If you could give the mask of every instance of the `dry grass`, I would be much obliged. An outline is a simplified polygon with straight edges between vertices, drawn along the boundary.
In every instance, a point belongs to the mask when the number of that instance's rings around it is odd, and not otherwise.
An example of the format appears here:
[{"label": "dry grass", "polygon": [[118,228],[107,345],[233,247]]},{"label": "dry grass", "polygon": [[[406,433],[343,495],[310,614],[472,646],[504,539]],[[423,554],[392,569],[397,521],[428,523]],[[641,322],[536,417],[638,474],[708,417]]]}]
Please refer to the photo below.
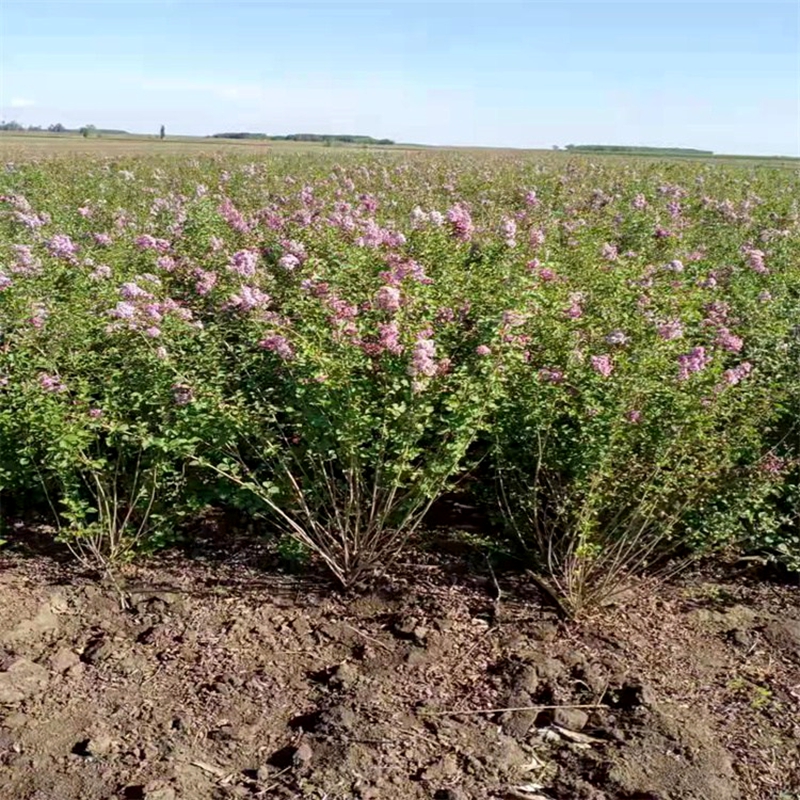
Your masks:
[{"label": "dry grass", "polygon": [[326,148],[322,143],[220,139],[200,137],[168,137],[163,142],[156,136],[113,135],[85,138],[77,134],[17,133],[1,132],[0,137],[0,157],[7,159],[65,155],[84,155],[105,157],[151,155],[222,154],[309,153],[346,149],[350,150],[379,152],[390,151],[398,152],[423,149],[412,146],[384,146],[338,145]]}]

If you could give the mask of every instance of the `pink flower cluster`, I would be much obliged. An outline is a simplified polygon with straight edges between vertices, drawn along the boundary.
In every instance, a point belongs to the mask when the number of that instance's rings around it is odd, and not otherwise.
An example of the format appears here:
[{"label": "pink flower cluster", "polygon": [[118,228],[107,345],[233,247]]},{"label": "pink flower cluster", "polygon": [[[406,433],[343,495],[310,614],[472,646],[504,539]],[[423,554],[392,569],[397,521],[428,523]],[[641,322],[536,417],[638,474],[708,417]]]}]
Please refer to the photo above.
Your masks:
[{"label": "pink flower cluster", "polygon": [[259,346],[263,349],[274,353],[285,362],[294,358],[295,353],[293,348],[284,335],[274,333],[267,336],[259,342]]},{"label": "pink flower cluster", "polygon": [[380,323],[378,327],[379,329],[379,343],[382,348],[395,355],[401,354],[404,348],[400,342],[400,332],[397,322],[393,321],[389,323]]},{"label": "pink flower cluster", "polygon": [[63,259],[72,261],[77,253],[79,249],[69,236],[64,234],[56,234],[48,240],[47,245],[48,249],[53,256]]},{"label": "pink flower cluster", "polygon": [[34,230],[48,225],[51,221],[50,215],[46,213],[38,214],[18,211],[14,213],[15,219],[30,230]]},{"label": "pink flower cluster", "polygon": [[513,249],[517,246],[516,236],[517,232],[517,224],[514,219],[507,217],[503,219],[501,226],[501,232],[506,246]]},{"label": "pink flower cluster", "polygon": [[220,204],[217,211],[233,230],[240,233],[247,233],[252,229],[243,216],[235,207],[230,199],[226,197]]},{"label": "pink flower cluster", "polygon": [[244,249],[233,254],[227,266],[228,270],[243,277],[249,278],[254,276],[257,269],[259,258],[259,252],[253,249]]},{"label": "pink flower cluster", "polygon": [[39,386],[45,391],[51,393],[61,393],[67,391],[67,387],[58,376],[47,373],[42,373],[39,377]]},{"label": "pink flower cluster", "polygon": [[664,340],[668,341],[680,338],[682,338],[684,332],[682,323],[680,319],[671,319],[658,326],[658,335]]},{"label": "pink flower cluster", "polygon": [[770,451],[762,459],[758,467],[762,473],[773,477],[781,475],[786,470],[788,465],[787,460]]},{"label": "pink flower cluster", "polygon": [[729,352],[737,353],[741,351],[744,343],[741,337],[735,335],[727,327],[719,327],[715,341],[716,345]]},{"label": "pink flower cluster", "polygon": [[712,358],[706,354],[705,348],[702,346],[693,347],[689,353],[678,356],[679,375],[678,376],[681,381],[687,380],[691,374],[702,372],[710,363]]},{"label": "pink flower cluster", "polygon": [[393,313],[399,310],[402,304],[402,298],[400,290],[394,286],[385,285],[378,290],[375,296],[374,301],[377,308],[388,312]]},{"label": "pink flower cluster", "polygon": [[120,295],[125,300],[131,300],[145,298],[152,298],[151,294],[134,282],[124,282],[120,288]]},{"label": "pink flower cluster", "polygon": [[16,258],[15,262],[11,265],[10,270],[11,273],[30,277],[41,273],[41,265],[39,261],[33,254],[33,248],[29,245],[14,245],[13,248]]},{"label": "pink flower cluster", "polygon": [[464,205],[457,203],[447,211],[446,217],[453,235],[458,240],[466,242],[470,241],[474,233],[474,225],[469,211]]},{"label": "pink flower cluster", "polygon": [[746,246],[741,249],[744,255],[750,268],[757,273],[762,274],[768,274],[769,270],[765,263],[765,253],[761,250]]},{"label": "pink flower cluster", "polygon": [[271,299],[269,295],[260,290],[259,288],[246,285],[242,285],[237,293],[233,294],[224,306],[225,310],[235,310],[244,313],[248,313],[254,310],[266,307],[269,303]]},{"label": "pink flower cluster", "polygon": [[429,285],[433,283],[432,279],[426,275],[424,267],[412,259],[405,259],[395,253],[389,253],[386,259],[390,269],[380,273],[381,279],[387,284],[391,286],[400,286],[403,281],[407,278],[424,285]]},{"label": "pink flower cluster", "polygon": [[591,363],[593,370],[605,378],[609,377],[615,369],[610,355],[606,354],[591,357]]},{"label": "pink flower cluster", "polygon": [[406,242],[406,237],[401,233],[390,228],[382,228],[373,218],[365,220],[362,224],[362,235],[357,238],[355,244],[360,247],[375,249],[384,246],[391,248],[402,247]]},{"label": "pink flower cluster", "polygon": [[308,257],[305,246],[300,242],[293,240],[283,240],[282,245],[284,251],[278,261],[278,265],[283,269],[287,271],[293,271],[303,265]]},{"label": "pink flower cluster", "polygon": [[751,373],[753,367],[750,362],[745,361],[740,363],[738,366],[725,370],[723,376],[724,385],[733,386],[738,384]]},{"label": "pink flower cluster", "polygon": [[584,314],[583,304],[585,301],[585,297],[583,293],[579,292],[574,292],[569,295],[570,305],[564,310],[564,314],[570,319],[580,319]]},{"label": "pink flower cluster", "polygon": [[159,253],[168,253],[171,247],[170,242],[162,238],[157,238],[148,234],[144,234],[134,238],[134,244],[141,250],[153,250]]},{"label": "pink flower cluster", "polygon": [[565,377],[563,371],[552,368],[543,368],[538,371],[538,376],[541,381],[554,384],[559,384],[563,383]]},{"label": "pink flower cluster", "polygon": [[604,243],[601,249],[601,255],[605,260],[613,262],[617,260],[619,256],[618,248],[614,245],[609,243]]},{"label": "pink flower cluster", "polygon": [[212,291],[218,280],[218,276],[216,272],[203,270],[202,268],[197,268],[192,272],[195,279],[195,291],[198,295],[203,296],[207,295]]},{"label": "pink flower cluster", "polygon": [[539,247],[545,243],[546,237],[544,231],[540,229],[535,228],[530,231],[529,236],[529,240],[531,248],[535,249]]},{"label": "pink flower cluster", "polygon": [[437,373],[437,365],[435,359],[436,349],[434,340],[423,335],[429,332],[424,331],[417,340],[413,350],[412,361],[409,367],[409,374],[414,377],[434,377]]},{"label": "pink flower cluster", "polygon": [[[150,338],[159,338],[162,329],[153,323],[161,323],[169,314],[185,322],[192,322],[193,317],[192,311],[171,298],[160,301],[154,300],[153,295],[140,287],[134,282],[126,282],[120,288],[120,294],[123,299],[107,313],[111,318],[120,321],[110,325],[107,330],[112,333],[120,329],[121,322],[129,330],[142,331]],[[154,278],[156,276],[137,276],[141,279]],[[193,322],[194,326],[201,327],[201,322]]]}]

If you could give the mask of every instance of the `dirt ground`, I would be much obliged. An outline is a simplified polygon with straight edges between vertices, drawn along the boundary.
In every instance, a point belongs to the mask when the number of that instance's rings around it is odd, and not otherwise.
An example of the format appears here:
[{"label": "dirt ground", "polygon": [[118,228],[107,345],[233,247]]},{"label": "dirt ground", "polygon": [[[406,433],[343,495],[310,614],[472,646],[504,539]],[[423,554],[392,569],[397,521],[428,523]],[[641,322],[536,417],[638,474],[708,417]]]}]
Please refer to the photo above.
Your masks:
[{"label": "dirt ground", "polygon": [[476,575],[458,554],[419,552],[366,593],[344,598],[314,580],[263,570],[259,554],[231,547],[224,561],[186,553],[167,554],[127,569],[123,577],[130,606],[122,611],[117,594],[55,558],[7,551],[0,561],[0,799],[5,800],[221,800],[225,798],[314,798],[318,800],[458,800],[516,798],[523,800],[796,800],[800,793],[800,588],[756,579],[741,570],[697,570],[669,583],[642,580],[620,602],[579,622],[561,621],[517,575]]}]

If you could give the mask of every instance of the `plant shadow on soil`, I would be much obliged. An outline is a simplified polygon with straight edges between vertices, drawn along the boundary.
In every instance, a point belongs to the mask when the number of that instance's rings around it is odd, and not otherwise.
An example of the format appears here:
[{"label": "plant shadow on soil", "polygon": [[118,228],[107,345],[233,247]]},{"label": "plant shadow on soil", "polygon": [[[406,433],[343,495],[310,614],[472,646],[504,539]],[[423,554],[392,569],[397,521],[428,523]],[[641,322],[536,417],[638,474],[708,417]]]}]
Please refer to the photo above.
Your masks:
[{"label": "plant shadow on soil", "polygon": [[138,797],[148,800],[215,800],[232,797],[356,800],[506,798],[716,800],[775,797],[800,787],[800,765],[796,745],[800,732],[800,600],[796,586],[759,582],[751,567],[736,572],[704,564],[669,582],[642,578],[618,604],[571,623],[558,618],[511,560],[489,551],[467,521],[461,534],[443,527],[413,545],[408,557],[361,590],[342,594],[311,560],[298,572],[272,542],[244,530],[240,520],[215,516],[190,532],[189,543],[122,569],[130,608],[123,614],[116,595],[74,566],[46,533],[12,530],[0,567],[0,800],[103,800]]}]

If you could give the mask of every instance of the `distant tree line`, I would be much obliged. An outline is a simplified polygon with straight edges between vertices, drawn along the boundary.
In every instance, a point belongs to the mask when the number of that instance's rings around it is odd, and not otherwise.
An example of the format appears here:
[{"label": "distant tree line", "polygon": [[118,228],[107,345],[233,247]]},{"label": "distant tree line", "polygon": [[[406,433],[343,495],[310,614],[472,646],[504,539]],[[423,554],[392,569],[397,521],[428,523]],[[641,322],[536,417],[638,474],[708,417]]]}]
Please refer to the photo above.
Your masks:
[{"label": "distant tree line", "polygon": [[284,135],[269,135],[262,133],[240,132],[213,133],[212,138],[244,139],[248,140],[281,141],[364,144],[375,145],[394,145],[394,141],[390,139],[377,139],[371,136],[349,135],[335,135],[303,133]]},{"label": "distant tree line", "polygon": [[262,133],[238,132],[226,132],[220,133],[213,134],[211,138],[241,139],[244,140],[268,140],[270,137]]},{"label": "distant tree line", "polygon": [[107,135],[126,135],[127,131],[115,129],[100,129],[93,125],[86,125],[76,129],[69,129],[60,123],[52,124],[45,128],[33,125],[25,126],[16,121],[0,121],[0,131],[17,132],[41,132],[46,131],[52,133],[79,134],[85,136],[106,134]]},{"label": "distant tree line", "polygon": [[655,155],[674,155],[709,156],[714,155],[713,151],[689,148],[612,145],[578,145],[568,144],[564,149],[570,152],[587,153],[609,153]]}]

